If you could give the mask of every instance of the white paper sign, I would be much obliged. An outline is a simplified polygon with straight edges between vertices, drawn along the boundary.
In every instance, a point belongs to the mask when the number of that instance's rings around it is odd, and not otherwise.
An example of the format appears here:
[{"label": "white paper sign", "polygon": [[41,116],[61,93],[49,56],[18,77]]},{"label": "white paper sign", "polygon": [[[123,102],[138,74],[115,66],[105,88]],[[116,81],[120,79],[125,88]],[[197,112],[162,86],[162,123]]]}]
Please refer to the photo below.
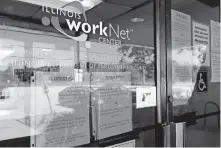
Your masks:
[{"label": "white paper sign", "polygon": [[172,54],[172,79],[173,85],[183,86],[184,85],[191,85],[192,83],[192,49],[190,48],[182,48],[180,49],[173,49]]},{"label": "white paper sign", "polygon": [[[114,83],[117,82],[122,82],[126,81],[125,77],[126,78],[128,78],[127,82],[130,82],[130,78],[127,73],[122,72],[122,73],[116,72],[118,73],[109,72],[111,73],[102,73],[104,72],[99,73],[95,72],[96,73],[92,73],[92,77],[95,78],[101,77],[99,82],[104,85],[100,87],[95,91],[92,94],[93,101],[94,99],[96,103],[96,116],[97,122],[96,120],[98,134],[96,135],[98,139],[103,139],[112,136],[117,135],[131,131],[132,131],[132,97],[131,90],[122,85],[125,83]],[[96,80],[98,79],[93,79]],[[105,83],[106,80],[106,85]]]},{"label": "white paper sign", "polygon": [[41,133],[35,137],[36,147],[68,147],[77,146],[85,144],[90,143],[90,138],[89,115],[89,92],[87,88],[82,86],[71,86],[69,81],[63,80],[61,79],[57,80],[53,79],[53,82],[49,74],[45,76],[38,76],[43,73],[37,73],[36,80],[36,84],[39,84],[35,87],[36,93],[32,93],[35,95],[32,99],[31,103],[33,108],[31,108],[34,118],[31,118],[32,126],[34,125],[34,128]]},{"label": "white paper sign", "polygon": [[122,147],[132,147],[130,148],[135,147],[135,140],[130,140],[132,141],[129,141],[121,143],[107,147],[105,148],[109,148]]},{"label": "white paper sign", "polygon": [[139,108],[151,107],[156,106],[156,87],[140,87],[136,88],[136,106],[137,110]]},{"label": "white paper sign", "polygon": [[98,106],[98,135],[98,139],[101,139],[112,136],[128,132],[132,130],[132,98],[131,93],[128,89],[123,89],[120,87],[105,86],[98,90],[99,91]]},{"label": "white paper sign", "polygon": [[211,71],[212,77],[211,81],[214,82],[220,82],[220,47],[221,49],[220,44],[220,24],[221,23],[217,22],[211,20],[210,22],[211,28]]},{"label": "white paper sign", "polygon": [[211,81],[214,82],[220,82],[221,79],[220,74],[221,70],[220,72],[220,52],[217,52],[211,51],[211,71],[212,77]]},{"label": "white paper sign", "polygon": [[191,46],[191,19],[190,15],[188,15],[184,13],[174,10],[171,10],[172,32],[172,49],[174,49],[187,48]]},{"label": "white paper sign", "polygon": [[210,66],[210,52],[209,35],[209,27],[205,25],[195,22],[193,22],[193,38],[192,36],[193,42],[193,54],[197,56],[195,56],[193,57],[194,63],[195,64],[199,66]]},{"label": "white paper sign", "polygon": [[210,22],[211,28],[211,50],[213,51],[220,52],[220,24],[221,23],[217,22],[211,20]]},{"label": "white paper sign", "polygon": [[186,88],[191,89],[192,81],[192,59],[191,38],[191,16],[184,13],[177,11],[173,10],[171,11],[172,35],[172,67],[173,91],[173,95],[174,101],[173,106],[187,104],[188,100],[190,97],[188,92],[187,91],[183,91],[183,88]]}]

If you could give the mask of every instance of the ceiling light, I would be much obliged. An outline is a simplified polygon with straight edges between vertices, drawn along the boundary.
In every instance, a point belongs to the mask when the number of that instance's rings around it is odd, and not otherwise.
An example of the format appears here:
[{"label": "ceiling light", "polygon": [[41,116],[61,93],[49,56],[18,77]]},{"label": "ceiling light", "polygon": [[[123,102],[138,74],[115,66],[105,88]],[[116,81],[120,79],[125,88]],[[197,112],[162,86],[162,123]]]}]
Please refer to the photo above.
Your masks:
[{"label": "ceiling light", "polygon": [[[84,7],[91,8],[94,6],[94,0],[80,0],[81,3]],[[62,0],[60,1],[68,2],[72,2],[75,0]]]},{"label": "ceiling light", "polygon": [[81,1],[81,2],[84,7],[85,7],[90,9],[94,7],[95,3],[93,0],[85,0]]},{"label": "ceiling light", "polygon": [[131,18],[130,21],[134,23],[143,22],[145,20],[142,18]]},{"label": "ceiling light", "polygon": [[[83,6],[84,7],[90,9],[94,7],[96,5],[102,2],[101,0],[79,0],[79,3],[80,1]],[[72,2],[77,0],[60,0],[66,2]]]},{"label": "ceiling light", "polygon": [[[56,8],[60,9],[63,5],[64,7],[64,4],[69,3],[74,1],[78,1],[81,2],[86,11],[94,7],[104,1],[100,0],[16,0],[19,1],[29,3],[37,5],[50,7],[52,8]],[[64,10],[70,10],[66,8],[65,8]]]}]

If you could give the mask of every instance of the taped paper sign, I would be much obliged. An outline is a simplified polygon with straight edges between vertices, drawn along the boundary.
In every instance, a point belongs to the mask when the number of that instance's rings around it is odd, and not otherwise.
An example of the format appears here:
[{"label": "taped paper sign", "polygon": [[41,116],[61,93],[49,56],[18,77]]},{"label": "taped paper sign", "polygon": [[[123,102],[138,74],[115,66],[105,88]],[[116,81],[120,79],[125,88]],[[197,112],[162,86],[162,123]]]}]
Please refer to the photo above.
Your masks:
[{"label": "taped paper sign", "polygon": [[152,107],[156,106],[156,87],[140,87],[136,88],[136,106],[137,110],[139,108]]},{"label": "taped paper sign", "polygon": [[129,84],[130,86],[131,80],[130,73],[126,72],[115,72],[117,73],[111,72],[94,72],[96,73],[92,73],[93,80],[94,80],[93,84],[98,84],[94,86],[97,86],[96,90],[92,93],[92,98],[94,103],[96,107],[96,122],[97,126],[96,127],[98,132],[96,136],[97,136],[98,139],[102,139],[116,135],[117,135],[128,132],[132,130],[132,95],[131,91],[127,88],[126,88]]},{"label": "taped paper sign", "polygon": [[[89,89],[85,86],[71,86],[69,81],[63,80],[62,79],[50,81],[50,83],[46,81],[51,76],[48,75],[44,76],[36,76],[36,84],[39,84],[35,87],[36,91],[35,96],[32,97],[32,119],[31,117],[32,126],[41,134],[36,135],[35,139],[36,147],[67,147],[78,146],[90,143],[90,138],[89,115]],[[37,74],[42,74],[41,72]],[[66,86],[69,84],[69,87]]]}]

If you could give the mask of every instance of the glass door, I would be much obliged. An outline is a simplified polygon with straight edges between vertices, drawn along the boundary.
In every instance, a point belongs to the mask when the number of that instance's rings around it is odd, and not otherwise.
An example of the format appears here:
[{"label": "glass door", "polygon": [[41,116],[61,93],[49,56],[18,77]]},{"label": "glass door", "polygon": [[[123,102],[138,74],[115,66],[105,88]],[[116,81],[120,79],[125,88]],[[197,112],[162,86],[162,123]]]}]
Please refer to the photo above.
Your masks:
[{"label": "glass door", "polygon": [[138,146],[154,146],[157,142],[154,135],[158,135],[156,128],[167,122],[166,68],[166,41],[164,19],[166,3],[162,4],[162,0],[110,0],[106,1],[98,0],[83,0],[79,1],[59,0],[37,0],[33,1],[23,0],[2,0],[0,10],[2,16],[0,30],[1,55],[0,60],[1,67],[0,80],[1,87],[0,106],[0,131],[6,135],[0,135],[0,146],[11,146],[62,147],[85,146],[103,146],[122,145],[131,147]]},{"label": "glass door", "polygon": [[187,1],[181,0],[171,0],[171,26],[172,58],[172,85],[173,107],[174,122],[185,122],[187,127],[186,130],[186,146],[191,147],[215,147],[220,145],[220,109],[219,111],[220,105],[220,1],[194,0]]}]

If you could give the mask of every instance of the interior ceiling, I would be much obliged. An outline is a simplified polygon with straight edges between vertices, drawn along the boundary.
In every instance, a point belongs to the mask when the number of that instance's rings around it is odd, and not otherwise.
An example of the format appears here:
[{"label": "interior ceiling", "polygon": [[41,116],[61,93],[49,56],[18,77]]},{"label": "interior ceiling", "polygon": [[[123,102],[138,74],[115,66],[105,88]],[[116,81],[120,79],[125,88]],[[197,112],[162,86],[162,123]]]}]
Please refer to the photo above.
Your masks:
[{"label": "interior ceiling", "polygon": [[[124,14],[129,11],[134,10],[135,7],[140,6],[146,5],[146,3],[151,0],[103,0],[103,1],[100,5],[96,6],[90,10],[86,11],[88,20],[92,23],[96,21],[105,21],[110,20],[117,17],[118,16]],[[5,15],[10,15],[16,17],[28,18],[29,20],[33,19],[34,20],[40,20],[43,16],[47,15],[46,13],[42,12],[41,7],[43,5],[37,5],[41,1],[43,0],[1,0],[0,10],[0,14],[4,16]],[[57,2],[59,5],[58,1],[61,1],[59,0],[54,0],[52,1]],[[53,0],[44,0],[45,4],[47,1],[51,1]],[[55,6],[55,3],[50,3],[54,5],[51,6]],[[30,3],[26,3],[29,1]],[[33,1],[34,4],[32,4]]]},{"label": "interior ceiling", "polygon": [[[207,4],[201,2],[197,0],[172,0],[172,9],[174,9],[187,14],[191,16],[192,20],[192,21],[196,21],[202,23],[209,26],[210,20],[219,21],[220,18],[219,7],[213,7],[209,5],[205,5]],[[206,1],[212,1],[210,0],[203,0]]]},{"label": "interior ceiling", "polygon": [[196,5],[201,7],[203,10],[203,7],[207,7],[211,8],[213,6],[208,4],[212,3],[213,1],[216,2],[218,1],[216,0],[171,0],[172,9],[173,8],[177,9],[182,8],[184,8],[190,11],[191,9],[190,10],[189,6],[196,6]]},{"label": "interior ceiling", "polygon": [[[103,2],[91,9],[85,12],[89,23],[91,24],[95,24],[100,22],[101,21],[105,23],[113,23],[122,26],[122,30],[124,28],[131,28],[131,29],[139,27],[141,31],[136,31],[142,34],[143,33],[149,33],[147,32],[146,32],[141,28],[145,27],[139,25],[143,24],[147,25],[148,23],[152,25],[153,28],[153,5],[148,4],[153,0],[103,0]],[[42,12],[41,7],[43,5],[36,5],[48,1],[47,5],[48,4],[54,4],[51,6],[55,6],[55,4],[50,2],[53,1],[51,0],[1,0],[0,13],[1,16],[8,16],[14,19],[20,19],[20,21],[25,21],[29,22],[38,23],[41,25],[41,19],[45,16],[47,16],[51,15],[45,12]],[[135,17],[144,18],[145,20],[144,22],[140,23],[134,23],[130,22],[130,19]],[[60,22],[61,24],[65,22],[65,17],[59,17]],[[52,0],[57,3],[61,0]],[[134,37],[135,39],[138,37]]]},{"label": "interior ceiling", "polygon": [[[148,19],[148,16],[153,16],[153,7],[149,8],[146,8],[146,10],[144,13],[144,9],[139,9],[142,7],[148,5],[152,0],[102,0],[103,2],[99,5],[87,11],[87,15],[89,22],[93,23],[97,21],[109,21],[116,18],[120,17],[121,18],[116,20],[125,20],[125,22],[128,18],[128,14],[129,14],[129,18],[135,17],[139,17],[143,15],[142,17]],[[64,1],[58,0],[1,0],[0,10],[0,14],[3,15],[9,15],[14,16],[31,19],[35,20],[39,20],[44,16],[48,14],[42,12],[41,7],[44,3],[46,4],[52,5],[52,7],[59,6],[65,4]],[[171,0],[172,6],[173,8],[177,8],[178,9],[181,7],[188,9],[188,6],[191,6],[200,4],[200,2],[196,0]]]}]

